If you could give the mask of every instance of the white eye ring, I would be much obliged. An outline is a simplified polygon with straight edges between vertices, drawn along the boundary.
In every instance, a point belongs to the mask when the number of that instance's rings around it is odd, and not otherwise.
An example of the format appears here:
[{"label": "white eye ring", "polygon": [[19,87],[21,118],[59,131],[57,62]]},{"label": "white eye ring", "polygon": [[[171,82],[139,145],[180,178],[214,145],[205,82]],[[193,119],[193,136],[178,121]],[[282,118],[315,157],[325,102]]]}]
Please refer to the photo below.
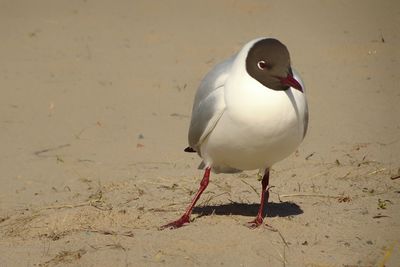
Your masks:
[{"label": "white eye ring", "polygon": [[267,68],[267,65],[265,61],[262,60],[257,63],[257,67],[261,70],[263,70]]}]

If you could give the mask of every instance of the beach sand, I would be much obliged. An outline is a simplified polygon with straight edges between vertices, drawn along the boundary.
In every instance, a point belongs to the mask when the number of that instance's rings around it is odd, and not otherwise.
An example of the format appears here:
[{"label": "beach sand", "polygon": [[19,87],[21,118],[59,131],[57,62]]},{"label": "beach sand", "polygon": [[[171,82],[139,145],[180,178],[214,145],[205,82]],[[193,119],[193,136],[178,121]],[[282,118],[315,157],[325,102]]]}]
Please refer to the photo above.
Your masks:
[{"label": "beach sand", "polygon": [[[379,1],[233,1],[127,1],[20,1],[3,0],[0,6],[0,266],[305,266],[316,267],[339,266],[400,266],[400,29],[400,5],[397,0]],[[255,171],[232,174],[212,174],[209,186],[198,203],[189,225],[176,230],[158,230],[159,226],[176,219],[182,214],[197,188],[203,173],[197,167],[200,161],[197,155],[184,153],[194,94],[202,78],[212,66],[236,52],[248,41],[261,36],[276,37],[286,44],[291,53],[292,63],[305,81],[309,101],[310,119],[308,135],[296,153],[273,167],[270,183],[272,187],[265,222],[269,224],[252,230],[245,225],[257,214],[261,186]]]}]

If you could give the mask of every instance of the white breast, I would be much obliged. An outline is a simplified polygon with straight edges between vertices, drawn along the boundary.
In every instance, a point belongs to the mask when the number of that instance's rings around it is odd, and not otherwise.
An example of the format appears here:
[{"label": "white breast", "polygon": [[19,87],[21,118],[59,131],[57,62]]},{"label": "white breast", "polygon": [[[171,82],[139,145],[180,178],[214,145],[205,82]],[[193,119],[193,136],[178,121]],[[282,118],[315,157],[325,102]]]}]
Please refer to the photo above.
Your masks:
[{"label": "white breast", "polygon": [[283,159],[295,151],[303,139],[305,128],[305,118],[307,110],[307,105],[305,95],[299,91],[291,88],[285,91],[277,91],[266,88],[257,81],[253,79],[245,72],[231,76],[225,84],[225,96],[226,110],[213,130],[201,146],[201,150],[204,161],[218,169],[232,168],[242,170],[260,169],[270,167],[275,163]]}]

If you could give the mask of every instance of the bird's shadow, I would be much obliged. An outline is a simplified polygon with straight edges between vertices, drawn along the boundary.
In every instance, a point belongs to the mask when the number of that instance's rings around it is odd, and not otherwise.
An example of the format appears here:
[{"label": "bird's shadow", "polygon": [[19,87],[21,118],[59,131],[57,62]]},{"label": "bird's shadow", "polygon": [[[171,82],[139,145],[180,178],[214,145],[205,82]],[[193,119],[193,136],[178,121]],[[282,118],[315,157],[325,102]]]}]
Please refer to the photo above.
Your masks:
[{"label": "bird's shadow", "polygon": [[[259,208],[259,204],[252,204],[232,202],[232,203],[217,205],[207,205],[193,208],[193,213],[198,214],[201,216],[207,216],[212,214],[221,215],[232,215],[255,216],[257,213]],[[278,202],[280,203],[268,202],[264,207],[263,216],[272,217],[285,217],[297,215],[304,213],[300,206],[292,202]]]}]

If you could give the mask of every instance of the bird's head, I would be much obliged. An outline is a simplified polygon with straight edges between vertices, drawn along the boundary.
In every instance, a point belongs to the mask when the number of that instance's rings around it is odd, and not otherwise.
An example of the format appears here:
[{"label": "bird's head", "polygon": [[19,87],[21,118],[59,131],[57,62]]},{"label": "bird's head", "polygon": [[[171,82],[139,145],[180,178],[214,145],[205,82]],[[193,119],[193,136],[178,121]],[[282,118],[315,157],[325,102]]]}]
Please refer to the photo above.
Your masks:
[{"label": "bird's head", "polygon": [[270,89],[283,91],[292,87],[302,92],[304,91],[300,83],[293,77],[293,73],[291,68],[289,51],[284,44],[277,40],[272,38],[266,38],[258,41],[252,46],[248,52],[246,60],[246,69],[249,75]]}]

